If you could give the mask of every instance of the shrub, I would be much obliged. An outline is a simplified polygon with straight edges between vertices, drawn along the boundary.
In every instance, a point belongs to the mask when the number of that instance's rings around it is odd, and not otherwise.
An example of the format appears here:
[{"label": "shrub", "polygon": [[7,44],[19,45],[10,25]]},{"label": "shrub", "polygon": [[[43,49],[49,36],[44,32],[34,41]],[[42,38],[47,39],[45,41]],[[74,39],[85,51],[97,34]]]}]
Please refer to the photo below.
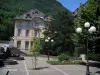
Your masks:
[{"label": "shrub", "polygon": [[58,61],[69,60],[70,58],[70,57],[64,53],[61,54],[56,57],[60,60]]},{"label": "shrub", "polygon": [[72,62],[74,61],[68,62],[64,62],[58,61],[54,61],[48,60],[50,61],[45,61],[48,63],[52,65],[71,65],[69,64],[74,65],[78,65],[82,63],[80,61],[76,61]]},{"label": "shrub", "polygon": [[96,61],[100,61],[100,54],[89,54],[89,59],[92,60]]}]

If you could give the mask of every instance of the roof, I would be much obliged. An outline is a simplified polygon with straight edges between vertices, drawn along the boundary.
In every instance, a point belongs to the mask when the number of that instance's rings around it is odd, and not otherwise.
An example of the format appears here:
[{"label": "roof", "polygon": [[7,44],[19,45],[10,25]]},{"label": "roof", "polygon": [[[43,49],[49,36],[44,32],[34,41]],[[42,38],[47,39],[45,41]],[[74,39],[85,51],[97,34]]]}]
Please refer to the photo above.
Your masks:
[{"label": "roof", "polygon": [[16,15],[15,20],[32,20],[36,17],[38,17],[44,20],[45,21],[47,21],[51,19],[47,17],[49,16],[46,15],[42,12],[36,9],[31,9],[30,11],[26,12],[22,15],[21,16],[17,16]]}]

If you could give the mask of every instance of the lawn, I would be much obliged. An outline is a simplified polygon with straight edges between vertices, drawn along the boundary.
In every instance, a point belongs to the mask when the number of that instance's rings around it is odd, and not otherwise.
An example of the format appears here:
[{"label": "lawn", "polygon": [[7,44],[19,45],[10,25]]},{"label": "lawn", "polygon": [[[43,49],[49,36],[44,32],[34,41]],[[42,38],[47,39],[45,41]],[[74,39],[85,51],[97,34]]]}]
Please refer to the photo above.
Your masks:
[{"label": "lawn", "polygon": [[60,61],[50,60],[46,62],[52,65],[78,65],[82,63],[81,61],[73,61],[75,60],[71,61]]}]

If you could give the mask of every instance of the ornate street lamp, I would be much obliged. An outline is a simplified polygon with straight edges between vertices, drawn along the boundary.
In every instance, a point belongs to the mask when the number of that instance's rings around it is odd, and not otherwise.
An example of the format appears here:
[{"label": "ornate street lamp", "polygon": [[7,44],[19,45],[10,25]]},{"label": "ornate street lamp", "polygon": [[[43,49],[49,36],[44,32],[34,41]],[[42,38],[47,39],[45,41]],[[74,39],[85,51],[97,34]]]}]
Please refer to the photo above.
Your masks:
[{"label": "ornate street lamp", "polygon": [[[86,68],[86,75],[90,75],[90,72],[89,72],[89,60],[88,60],[88,33],[90,33],[90,34],[94,32],[96,32],[96,27],[92,26],[90,27],[90,23],[89,22],[87,22],[84,24],[84,27],[87,29],[87,32],[86,32],[86,51],[87,51],[86,53],[87,56],[86,57],[87,57],[86,59],[87,60],[86,66],[88,67]],[[77,33],[81,33],[82,32],[82,28],[79,27],[76,30]],[[89,27],[90,27],[90,28]],[[88,29],[89,28],[89,29]]]},{"label": "ornate street lamp", "polygon": [[[54,40],[49,37],[46,39],[45,38],[45,42],[50,42],[50,48],[51,50],[51,42],[54,42]],[[49,59],[49,54],[50,50],[49,49],[48,51],[48,61]]]}]

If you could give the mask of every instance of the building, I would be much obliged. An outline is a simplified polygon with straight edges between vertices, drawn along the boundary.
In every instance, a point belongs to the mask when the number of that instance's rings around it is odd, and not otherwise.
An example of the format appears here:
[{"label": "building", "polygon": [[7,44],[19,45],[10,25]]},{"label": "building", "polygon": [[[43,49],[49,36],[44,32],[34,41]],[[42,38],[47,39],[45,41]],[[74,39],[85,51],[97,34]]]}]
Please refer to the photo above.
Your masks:
[{"label": "building", "polygon": [[40,11],[36,9],[32,10],[29,10],[31,11],[27,12],[20,16],[15,17],[15,27],[13,41],[14,39],[14,47],[16,47],[21,50],[23,51],[27,51],[25,52],[29,51],[34,41],[34,38],[38,37],[39,38],[44,38],[43,31],[44,31],[46,27],[45,22],[50,21],[50,18],[46,15]]},{"label": "building", "polygon": [[[72,13],[72,14],[75,20],[76,18],[77,20],[78,12],[78,11],[80,7],[78,8],[73,12]],[[81,5],[84,6],[88,3],[87,2],[83,4]]]},{"label": "building", "polygon": [[78,7],[73,13],[72,11],[72,14],[75,20],[77,17],[78,11]]}]

